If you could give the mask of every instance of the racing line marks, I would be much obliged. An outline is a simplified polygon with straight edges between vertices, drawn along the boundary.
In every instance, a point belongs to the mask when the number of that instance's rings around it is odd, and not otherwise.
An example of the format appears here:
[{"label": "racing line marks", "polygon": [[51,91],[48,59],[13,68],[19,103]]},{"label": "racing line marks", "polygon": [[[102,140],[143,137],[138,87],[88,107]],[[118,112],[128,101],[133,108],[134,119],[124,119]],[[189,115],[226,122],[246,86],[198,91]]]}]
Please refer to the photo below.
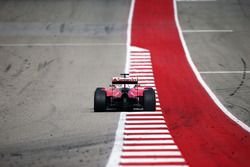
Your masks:
[{"label": "racing line marks", "polygon": [[[128,71],[131,77],[134,77],[138,79],[138,83],[143,87],[151,87],[155,90],[156,96],[156,112],[145,112],[141,111],[135,112],[127,112],[121,113],[121,116],[118,129],[116,135],[122,135],[120,136],[115,136],[120,140],[115,142],[111,155],[107,164],[108,167],[115,166],[172,166],[188,166],[186,162],[174,141],[169,131],[161,111],[160,102],[155,85],[152,66],[151,62],[151,58],[149,50],[144,49],[136,47],[130,47],[130,53],[128,67]],[[114,155],[118,160],[114,162]]]}]

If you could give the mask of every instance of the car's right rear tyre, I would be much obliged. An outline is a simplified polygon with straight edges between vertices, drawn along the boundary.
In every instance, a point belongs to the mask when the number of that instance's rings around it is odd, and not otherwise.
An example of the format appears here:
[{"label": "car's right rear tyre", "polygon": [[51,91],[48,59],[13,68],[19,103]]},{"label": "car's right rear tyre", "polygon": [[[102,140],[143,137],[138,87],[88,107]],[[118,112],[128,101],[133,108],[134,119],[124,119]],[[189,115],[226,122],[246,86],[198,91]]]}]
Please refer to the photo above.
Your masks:
[{"label": "car's right rear tyre", "polygon": [[155,111],[156,109],[156,103],[155,92],[152,88],[148,88],[150,89],[144,90],[143,99],[143,107],[145,111]]},{"label": "car's right rear tyre", "polygon": [[106,109],[106,103],[107,99],[106,97],[106,93],[103,89],[102,91],[103,88],[97,88],[95,92],[94,99],[94,111],[97,112],[105,111]]}]

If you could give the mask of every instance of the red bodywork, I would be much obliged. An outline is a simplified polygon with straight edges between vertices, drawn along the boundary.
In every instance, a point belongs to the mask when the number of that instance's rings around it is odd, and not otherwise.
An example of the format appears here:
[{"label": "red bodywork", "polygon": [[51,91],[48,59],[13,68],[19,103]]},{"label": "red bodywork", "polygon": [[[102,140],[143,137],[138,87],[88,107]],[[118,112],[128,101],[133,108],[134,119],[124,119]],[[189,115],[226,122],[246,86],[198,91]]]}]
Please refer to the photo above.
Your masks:
[{"label": "red bodywork", "polygon": [[138,80],[136,78],[126,77],[113,77],[112,81],[112,85],[111,85],[107,88],[103,88],[103,89],[106,93],[107,100],[107,104],[108,108],[124,108],[124,105],[126,109],[126,107],[135,108],[141,108],[143,107],[142,103],[144,94],[144,91],[148,89],[148,87],[143,87],[138,84]]}]

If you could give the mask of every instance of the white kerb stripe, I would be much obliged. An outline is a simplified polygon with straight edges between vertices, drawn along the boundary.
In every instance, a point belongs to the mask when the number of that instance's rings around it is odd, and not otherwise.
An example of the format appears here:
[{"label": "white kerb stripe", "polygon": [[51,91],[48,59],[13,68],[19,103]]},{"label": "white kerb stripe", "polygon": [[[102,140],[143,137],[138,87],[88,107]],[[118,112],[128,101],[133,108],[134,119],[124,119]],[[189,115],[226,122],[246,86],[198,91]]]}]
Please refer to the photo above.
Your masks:
[{"label": "white kerb stripe", "polygon": [[131,62],[138,62],[136,63],[141,62],[151,62],[151,59],[144,59],[146,60],[140,59],[133,59],[135,60],[131,60]]},{"label": "white kerb stripe", "polygon": [[124,144],[174,144],[174,141],[172,140],[124,140]]},{"label": "white kerb stripe", "polygon": [[121,161],[121,163],[155,163],[159,162],[157,163],[164,162],[168,163],[171,162],[184,162],[186,161],[182,158],[122,158]]},{"label": "white kerb stripe", "polygon": [[172,140],[172,136],[168,134],[164,134],[160,135],[126,135],[125,134],[124,139],[135,139],[133,138],[143,139],[146,138],[144,139],[153,138],[164,138],[168,139],[171,138]]},{"label": "white kerb stripe", "polygon": [[161,116],[128,116],[125,118],[129,119],[133,118],[131,119],[139,119],[137,118],[141,119],[143,118],[152,119],[159,118],[163,119],[165,117]]},{"label": "white kerb stripe", "polygon": [[123,151],[122,156],[181,156],[181,153],[178,151],[158,151],[160,152],[154,151],[145,151],[141,152],[142,151],[138,152],[124,152]]},{"label": "white kerb stripe", "polygon": [[151,114],[149,115],[154,114],[158,115],[160,113],[156,113],[152,111],[142,111],[140,112],[127,112],[126,114],[132,115],[135,114]]},{"label": "white kerb stripe", "polygon": [[[134,46],[131,46],[131,52],[147,52],[150,50],[147,49]],[[133,14],[132,12],[131,16]]]},{"label": "white kerb stripe", "polygon": [[134,73],[129,75],[132,77],[133,77],[136,76],[134,77],[141,76],[153,76],[153,73]]},{"label": "white kerb stripe", "polygon": [[124,133],[168,133],[170,132],[166,129],[162,130],[125,130]]},{"label": "white kerb stripe", "polygon": [[146,63],[130,63],[130,65],[152,65],[152,63],[150,62]]},{"label": "white kerb stripe", "polygon": [[139,80],[138,83],[143,84],[152,83],[156,83],[152,80],[146,81],[143,81]]},{"label": "white kerb stripe", "polygon": [[151,68],[152,70],[152,66],[148,65],[146,66],[130,66],[130,69],[137,68]]},{"label": "white kerb stripe", "polygon": [[[148,163],[144,164],[140,164],[132,165],[119,165],[119,167],[129,167],[127,166],[132,167],[152,167],[151,163],[146,164]],[[169,164],[171,165],[164,165],[164,167],[190,167],[187,165],[175,165]],[[160,163],[159,165],[154,164],[153,167],[163,167]]]},{"label": "white kerb stripe", "polygon": [[151,59],[151,57],[149,56],[131,56],[131,59]]},{"label": "white kerb stripe", "polygon": [[163,120],[145,120],[135,121],[132,120],[124,122],[127,123],[165,123],[165,121]]},{"label": "white kerb stripe", "polygon": [[179,148],[175,145],[157,145],[155,146],[123,146],[123,149],[126,150],[152,150],[150,149],[154,150],[152,149],[161,150],[167,149],[171,150],[175,150]]},{"label": "white kerb stripe", "polygon": [[166,128],[168,127],[164,124],[157,124],[153,125],[125,125],[125,128]]},{"label": "white kerb stripe", "polygon": [[150,55],[150,53],[148,52],[131,52],[131,57],[135,56],[139,56]]}]

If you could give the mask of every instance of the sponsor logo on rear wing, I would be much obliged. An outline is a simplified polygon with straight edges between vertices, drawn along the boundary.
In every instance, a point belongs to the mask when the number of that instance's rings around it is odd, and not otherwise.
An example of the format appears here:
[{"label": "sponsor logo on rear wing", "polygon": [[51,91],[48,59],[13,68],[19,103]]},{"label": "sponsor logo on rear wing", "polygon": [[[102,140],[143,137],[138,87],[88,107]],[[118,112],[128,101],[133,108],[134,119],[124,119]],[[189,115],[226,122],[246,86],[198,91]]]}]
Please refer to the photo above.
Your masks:
[{"label": "sponsor logo on rear wing", "polygon": [[113,77],[112,80],[112,84],[138,84],[138,80],[135,78],[129,78],[131,77],[127,78],[117,77]]}]

